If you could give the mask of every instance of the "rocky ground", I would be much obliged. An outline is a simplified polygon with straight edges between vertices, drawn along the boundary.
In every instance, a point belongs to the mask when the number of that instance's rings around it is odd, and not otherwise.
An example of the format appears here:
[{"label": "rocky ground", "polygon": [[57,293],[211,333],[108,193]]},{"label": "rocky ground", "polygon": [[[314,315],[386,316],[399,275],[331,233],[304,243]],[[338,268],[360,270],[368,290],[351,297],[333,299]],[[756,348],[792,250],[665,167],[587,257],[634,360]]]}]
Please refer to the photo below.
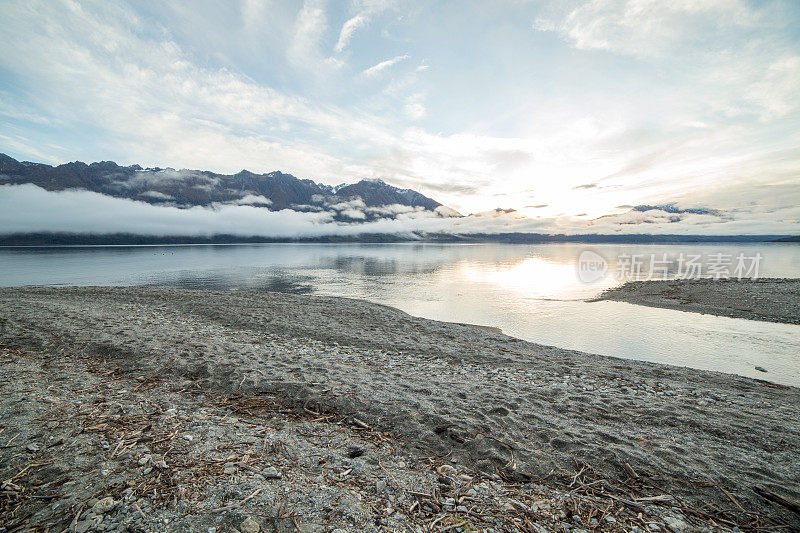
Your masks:
[{"label": "rocky ground", "polygon": [[414,318],[392,309],[352,300],[303,296],[131,288],[0,289],[0,531],[321,531],[600,531],[785,530],[798,527],[797,489],[800,484],[800,400],[797,389],[731,376],[602,357],[534,345],[475,328]]},{"label": "rocky ground", "polygon": [[800,279],[763,278],[754,280],[718,279],[633,281],[604,292],[597,300],[615,300],[641,305],[739,318],[796,324],[800,324]]}]

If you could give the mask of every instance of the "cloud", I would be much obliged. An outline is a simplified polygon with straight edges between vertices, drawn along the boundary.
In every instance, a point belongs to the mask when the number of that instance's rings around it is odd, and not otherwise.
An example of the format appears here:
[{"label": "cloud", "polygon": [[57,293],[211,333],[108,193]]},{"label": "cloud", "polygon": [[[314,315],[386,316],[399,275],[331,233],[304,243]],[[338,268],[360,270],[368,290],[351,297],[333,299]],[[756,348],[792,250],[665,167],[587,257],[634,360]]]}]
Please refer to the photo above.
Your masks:
[{"label": "cloud", "polygon": [[720,38],[728,29],[756,27],[760,25],[761,13],[740,0],[709,0],[701,2],[685,1],[666,2],[629,0],[592,0],[577,7],[567,16],[560,29],[578,48],[614,51],[637,56],[660,55],[684,46],[692,39],[700,39],[714,47],[725,44]]},{"label": "cloud", "polygon": [[[24,185],[0,185],[0,234],[26,232],[68,232],[102,234],[125,232],[146,235],[190,235],[205,236],[217,234],[290,238],[369,233],[383,233],[413,236],[415,232],[459,234],[525,232],[577,234],[590,233],[757,234],[796,234],[800,215],[798,204],[775,210],[773,221],[767,222],[753,210],[731,211],[722,216],[694,213],[691,208],[677,208],[681,213],[671,213],[662,209],[630,212],[589,221],[573,217],[529,219],[513,209],[498,209],[466,217],[448,218],[449,211],[432,213],[405,206],[366,207],[359,198],[339,203],[322,212],[274,211],[248,205],[217,205],[211,208],[195,207],[185,209],[116,198],[81,190],[49,191],[28,184]],[[364,222],[367,213],[392,214],[395,218]],[[334,222],[334,212],[349,217],[353,222]]]},{"label": "cloud", "polygon": [[268,206],[274,203],[269,199],[262,195],[248,194],[234,202],[238,205],[259,205]]},{"label": "cloud", "polygon": [[[482,212],[498,204],[518,208],[533,203],[549,204],[542,217],[554,213],[604,215],[620,205],[662,205],[710,190],[726,190],[747,199],[751,181],[774,187],[784,180],[798,188],[800,85],[796,2],[721,0],[659,2],[648,0],[589,0],[569,5],[549,2],[402,4],[402,10],[376,0],[278,2],[243,0],[238,11],[211,3],[8,0],[0,3],[1,21],[0,151],[40,161],[117,159],[120,163],[201,168],[228,173],[247,167],[259,172],[279,169],[303,177],[335,183],[361,177],[379,177],[417,189],[464,212]],[[762,195],[754,217],[792,219],[783,195]],[[406,58],[361,76],[362,60]],[[537,57],[530,56],[529,38],[536,39]],[[575,191],[574,186],[596,183],[595,189]],[[722,209],[713,198],[698,204]],[[353,83],[353,75],[370,79],[373,83]],[[422,72],[429,62],[436,72]]]},{"label": "cloud", "polygon": [[294,26],[294,35],[287,52],[287,56],[290,62],[296,66],[300,66],[308,68],[313,66],[310,62],[319,58],[320,54],[319,48],[321,39],[327,29],[327,21],[324,7],[325,3],[323,0],[305,0],[301,9],[297,16]]},{"label": "cloud", "polygon": [[[380,144],[391,143],[394,135],[382,126],[380,120],[275,89],[234,71],[195,63],[191,55],[163,31],[152,31],[125,4],[71,5],[44,3],[27,8],[13,2],[0,5],[0,16],[14,29],[0,33],[0,45],[7,52],[0,57],[0,65],[31,86],[59,87],[55,92],[31,93],[32,104],[45,116],[58,117],[59,123],[80,127],[91,124],[115,151],[130,161],[168,163],[226,171],[238,170],[243,164],[267,170],[278,168],[306,175],[338,175],[347,162],[341,155],[330,156],[331,146],[354,146],[367,141]],[[322,3],[308,1],[298,15],[288,54],[301,63],[317,52],[319,38],[326,28]],[[55,156],[18,138],[2,143],[47,161],[63,162],[74,154]],[[40,17],[29,17],[30,10],[39,10]],[[35,30],[43,26],[49,27],[47,33]],[[288,134],[296,140],[285,140]]]},{"label": "cloud", "polygon": [[426,108],[421,102],[411,102],[407,103],[404,107],[404,111],[408,117],[414,120],[419,120],[425,117],[426,113]]},{"label": "cloud", "polygon": [[357,29],[367,24],[369,20],[367,16],[363,14],[358,14],[345,22],[341,29],[339,37],[334,49],[337,53],[341,53],[347,46]]},{"label": "cloud", "polygon": [[537,18],[532,25],[532,28],[537,31],[547,32],[556,30],[556,24],[553,20],[549,19],[541,18]]},{"label": "cloud", "polygon": [[249,206],[221,205],[213,209],[196,207],[184,209],[151,205],[147,203],[115,198],[88,191],[73,190],[50,192],[32,185],[0,186],[0,225],[4,233],[57,231],[100,234],[123,232],[151,235],[207,235],[218,234],[284,236],[297,236],[318,234],[321,227],[329,223],[332,217],[327,213],[303,213],[287,210],[275,211]]},{"label": "cloud", "polygon": [[408,55],[399,55],[381,62],[368,68],[363,71],[363,74],[367,76],[376,76],[388,68],[402,61],[409,59],[411,57]]},{"label": "cloud", "polygon": [[148,190],[138,195],[139,196],[150,198],[158,200],[164,200],[166,201],[175,199],[171,196],[161,192],[152,190]]}]

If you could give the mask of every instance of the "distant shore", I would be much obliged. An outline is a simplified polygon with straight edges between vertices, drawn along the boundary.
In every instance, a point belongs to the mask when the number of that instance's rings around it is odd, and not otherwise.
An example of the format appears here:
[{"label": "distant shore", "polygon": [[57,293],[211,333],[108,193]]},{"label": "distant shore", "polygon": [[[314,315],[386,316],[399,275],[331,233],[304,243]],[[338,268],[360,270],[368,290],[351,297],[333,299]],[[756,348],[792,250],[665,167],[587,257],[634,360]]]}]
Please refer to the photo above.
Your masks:
[{"label": "distant shore", "polygon": [[765,278],[756,280],[718,279],[637,281],[629,282],[619,287],[608,290],[592,301],[613,300],[641,305],[738,318],[795,324],[800,324],[800,279]]},{"label": "distant shore", "polygon": [[455,243],[545,244],[550,243],[619,244],[675,244],[700,243],[800,243],[800,236],[772,235],[692,235],[670,234],[571,234],[515,233],[470,233],[458,234],[417,232],[398,234],[374,233],[333,234],[329,235],[285,237],[278,236],[217,234],[213,235],[149,235],[129,233],[97,234],[63,232],[0,234],[0,247],[29,246],[112,246],[157,245],[222,244],[296,243]]},{"label": "distant shore", "polygon": [[[635,504],[630,493],[656,503],[678,498],[685,505],[733,523],[752,518],[732,507],[730,495],[748,512],[757,512],[768,524],[800,524],[800,517],[760,496],[763,489],[793,501],[800,501],[800,394],[798,389],[731,375],[613,358],[538,345],[469,326],[419,319],[384,306],[341,298],[266,293],[195,291],[153,288],[0,288],[0,344],[32,352],[44,365],[60,359],[68,367],[90,357],[93,367],[122,379],[173,381],[175,389],[281,398],[312,413],[330,413],[391,434],[395,442],[416,455],[446,457],[478,475],[498,475],[510,481],[568,488],[574,475],[590,488],[631,503],[630,510],[664,516],[655,503]],[[687,521],[704,515],[687,514]]]}]

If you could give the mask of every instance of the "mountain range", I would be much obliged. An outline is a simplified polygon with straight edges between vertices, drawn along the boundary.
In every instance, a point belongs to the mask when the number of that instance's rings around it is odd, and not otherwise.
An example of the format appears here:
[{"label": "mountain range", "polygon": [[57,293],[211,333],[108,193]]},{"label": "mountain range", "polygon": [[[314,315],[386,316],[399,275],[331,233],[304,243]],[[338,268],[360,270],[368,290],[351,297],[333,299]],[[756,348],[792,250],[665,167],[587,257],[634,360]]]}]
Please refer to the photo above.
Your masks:
[{"label": "mountain range", "polygon": [[112,161],[105,161],[88,164],[78,161],[55,166],[18,160],[0,153],[0,184],[32,184],[49,191],[76,189],[158,205],[166,205],[184,208],[225,204],[246,205],[274,210],[288,209],[304,212],[330,212],[337,221],[366,221],[412,215],[416,213],[458,218],[459,213],[414,190],[397,188],[377,179],[364,179],[356,183],[330,186],[277,171],[260,175],[246,170],[230,175],[208,171],[165,168],[143,168],[139,165],[121,166]]}]

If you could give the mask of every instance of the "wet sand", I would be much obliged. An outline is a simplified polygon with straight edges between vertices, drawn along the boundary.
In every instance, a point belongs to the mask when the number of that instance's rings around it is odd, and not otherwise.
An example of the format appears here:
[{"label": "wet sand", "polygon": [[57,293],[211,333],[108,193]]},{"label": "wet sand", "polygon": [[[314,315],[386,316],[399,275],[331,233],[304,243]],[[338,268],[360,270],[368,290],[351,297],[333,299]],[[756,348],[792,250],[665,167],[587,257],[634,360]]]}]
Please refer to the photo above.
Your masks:
[{"label": "wet sand", "polygon": [[762,487],[796,502],[800,497],[800,390],[733,375],[612,358],[538,345],[474,327],[416,318],[390,308],[350,299],[268,293],[194,291],[152,288],[29,288],[0,290],[0,343],[51,355],[92,354],[110,368],[130,376],[190,379],[207,391],[278,395],[288,401],[359,420],[395,436],[398,442],[423,455],[445,455],[463,465],[518,481],[566,485],[575,473],[590,467],[607,487],[621,487],[635,476],[645,491],[670,494],[708,513],[737,507],[798,526],[798,516],[756,493]]}]

